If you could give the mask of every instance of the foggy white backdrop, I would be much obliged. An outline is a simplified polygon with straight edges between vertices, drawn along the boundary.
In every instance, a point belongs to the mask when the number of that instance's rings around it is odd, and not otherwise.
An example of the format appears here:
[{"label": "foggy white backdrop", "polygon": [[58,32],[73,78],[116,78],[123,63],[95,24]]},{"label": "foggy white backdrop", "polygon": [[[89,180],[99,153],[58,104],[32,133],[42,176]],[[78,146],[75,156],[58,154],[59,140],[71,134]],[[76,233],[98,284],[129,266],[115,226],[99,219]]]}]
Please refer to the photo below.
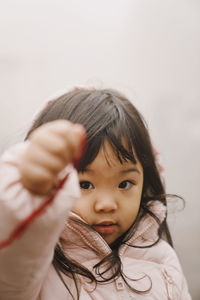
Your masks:
[{"label": "foggy white backdrop", "polygon": [[116,88],[125,93],[142,112],[148,123],[154,143],[161,154],[165,169],[165,177],[168,192],[182,195],[186,202],[186,207],[183,212],[171,214],[169,219],[176,249],[181,261],[194,300],[200,300],[199,270],[200,266],[200,223],[199,219],[200,201],[199,193],[200,149],[200,1],[195,0],[44,0],[0,0],[0,118],[1,122],[0,131],[0,151],[5,150],[9,145],[22,140],[33,115],[40,107],[43,102],[60,90],[76,85],[84,85]]}]

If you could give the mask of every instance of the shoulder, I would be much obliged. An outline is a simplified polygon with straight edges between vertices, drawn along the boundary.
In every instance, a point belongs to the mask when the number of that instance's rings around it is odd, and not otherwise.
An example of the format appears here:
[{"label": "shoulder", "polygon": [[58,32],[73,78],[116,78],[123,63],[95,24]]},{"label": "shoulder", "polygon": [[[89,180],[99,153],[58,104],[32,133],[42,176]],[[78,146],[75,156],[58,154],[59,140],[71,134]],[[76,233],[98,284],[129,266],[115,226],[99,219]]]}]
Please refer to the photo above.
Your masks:
[{"label": "shoulder", "polygon": [[[151,247],[147,248],[134,248],[130,246],[124,258],[123,264],[123,268],[126,274],[131,278],[144,278],[143,282],[148,279],[152,283],[152,288],[150,293],[156,300],[158,295],[158,299],[168,299],[172,299],[191,300],[188,290],[188,286],[177,255],[175,251],[168,243],[161,239],[157,244]],[[138,283],[143,283],[141,279]]]},{"label": "shoulder", "polygon": [[126,258],[126,256],[130,257],[139,261],[148,262],[154,264],[166,266],[170,266],[177,269],[177,270],[181,271],[181,266],[177,255],[174,249],[165,241],[161,239],[158,243],[150,247],[134,247],[130,246],[126,248],[124,255]]},{"label": "shoulder", "polygon": [[174,249],[165,241],[161,239],[157,244],[149,248],[148,249],[144,254],[144,258],[146,257],[147,259],[160,264],[169,265],[175,266],[176,265],[178,269],[180,266],[179,260],[177,255]]},{"label": "shoulder", "polygon": [[173,295],[174,299],[191,299],[189,294],[188,289],[187,283],[178,257],[174,249],[165,241],[161,239],[156,245],[148,249],[144,254],[143,258],[149,262],[158,265],[156,267],[162,276],[167,287],[169,293],[170,295],[170,290]]}]

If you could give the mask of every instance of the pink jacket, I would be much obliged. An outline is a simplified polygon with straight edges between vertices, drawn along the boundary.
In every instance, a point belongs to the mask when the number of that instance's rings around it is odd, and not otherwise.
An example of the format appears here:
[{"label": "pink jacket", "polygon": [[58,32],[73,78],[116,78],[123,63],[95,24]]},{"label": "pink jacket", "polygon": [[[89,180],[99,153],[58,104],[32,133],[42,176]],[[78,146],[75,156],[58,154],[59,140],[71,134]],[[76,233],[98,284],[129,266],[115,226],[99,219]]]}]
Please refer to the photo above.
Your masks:
[{"label": "pink jacket", "polygon": [[[106,255],[110,253],[111,249],[98,233],[76,223],[67,216],[72,215],[77,218],[79,217],[70,212],[74,202],[79,195],[79,186],[76,171],[69,165],[63,173],[69,173],[68,179],[63,187],[57,194],[53,202],[47,207],[45,211],[30,224],[22,235],[8,246],[0,248],[0,300],[67,300],[72,298],[53,267],[52,262],[54,248],[60,237],[61,245],[65,253],[92,271],[95,264]],[[100,300],[105,299],[114,300],[121,299],[176,300],[190,300],[187,285],[177,257],[174,251],[165,241],[161,241],[153,247],[141,249],[123,245],[120,249],[120,255],[123,266],[123,271],[130,285],[137,290],[146,290],[152,284],[150,292],[143,294],[131,292],[120,277],[114,281],[102,285],[98,283],[96,290],[86,277],[79,276],[80,286],[79,284],[80,300]],[[26,147],[26,143],[14,147],[2,156],[0,170],[0,243],[8,238],[19,223],[23,220],[45,201],[45,197],[34,196],[22,186],[17,166],[20,160],[20,156]],[[136,245],[145,245],[157,238],[157,224],[152,217],[146,216],[129,243]],[[151,210],[162,220],[165,215],[165,207],[157,201],[151,205]],[[63,275],[64,280],[76,296],[75,289],[72,279]]]}]

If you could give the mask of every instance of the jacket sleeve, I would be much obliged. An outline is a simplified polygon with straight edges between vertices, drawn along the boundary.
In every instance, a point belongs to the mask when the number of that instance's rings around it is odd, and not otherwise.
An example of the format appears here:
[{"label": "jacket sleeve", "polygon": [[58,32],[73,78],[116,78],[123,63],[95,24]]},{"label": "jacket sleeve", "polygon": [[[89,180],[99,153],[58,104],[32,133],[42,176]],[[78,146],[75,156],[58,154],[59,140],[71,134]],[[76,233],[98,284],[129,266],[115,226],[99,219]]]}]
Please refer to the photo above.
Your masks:
[{"label": "jacket sleeve", "polygon": [[[42,285],[52,261],[55,246],[63,229],[68,214],[76,198],[80,196],[77,173],[72,167],[68,166],[63,172],[63,174],[69,174],[67,180],[62,189],[58,191],[53,202],[46,209],[43,213],[33,220],[22,234],[10,244],[4,247],[0,247],[0,300],[25,300],[29,299],[33,300],[37,299],[39,293]],[[46,200],[46,197],[40,197],[32,194],[22,186],[18,166],[20,160],[20,156],[27,147],[27,142],[15,146],[3,155],[0,162],[0,243],[8,238],[17,226]]]}]

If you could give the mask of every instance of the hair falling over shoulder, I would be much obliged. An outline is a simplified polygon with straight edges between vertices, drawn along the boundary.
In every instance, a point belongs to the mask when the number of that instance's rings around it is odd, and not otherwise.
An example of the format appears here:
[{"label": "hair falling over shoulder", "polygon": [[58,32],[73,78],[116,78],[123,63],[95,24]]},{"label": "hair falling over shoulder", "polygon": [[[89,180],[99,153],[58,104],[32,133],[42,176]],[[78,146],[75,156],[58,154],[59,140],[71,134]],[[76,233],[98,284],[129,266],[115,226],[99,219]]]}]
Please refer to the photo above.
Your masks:
[{"label": "hair falling over shoulder", "polygon": [[[123,273],[119,252],[120,246],[128,241],[133,235],[138,225],[144,216],[149,214],[155,219],[159,226],[158,237],[158,241],[163,236],[172,246],[172,242],[166,219],[161,223],[156,216],[148,208],[149,201],[160,200],[166,207],[166,196],[165,191],[156,162],[156,160],[147,127],[142,116],[134,106],[125,96],[114,90],[108,89],[95,89],[79,88],[69,92],[48,103],[35,120],[26,138],[38,127],[45,123],[59,119],[63,119],[82,124],[85,128],[87,133],[87,148],[84,156],[81,160],[78,167],[78,171],[84,170],[96,157],[105,140],[108,140],[120,162],[129,160],[136,163],[135,153],[143,168],[144,178],[140,210],[135,222],[127,232],[111,245],[112,251],[109,255],[103,258],[98,264],[94,266],[94,271],[99,275],[100,266],[106,262],[108,267],[106,271],[112,270],[112,276],[107,278],[102,275],[102,282],[113,280],[120,275],[128,286],[126,279]],[[77,299],[78,297],[78,290],[76,276],[78,274],[86,277],[97,284],[98,282],[93,274],[82,266],[70,261],[63,253],[61,247],[57,245],[55,249],[54,261],[54,265],[57,271],[74,278],[77,290]],[[150,248],[153,244],[148,246]],[[133,290],[140,293],[142,292]]]}]

